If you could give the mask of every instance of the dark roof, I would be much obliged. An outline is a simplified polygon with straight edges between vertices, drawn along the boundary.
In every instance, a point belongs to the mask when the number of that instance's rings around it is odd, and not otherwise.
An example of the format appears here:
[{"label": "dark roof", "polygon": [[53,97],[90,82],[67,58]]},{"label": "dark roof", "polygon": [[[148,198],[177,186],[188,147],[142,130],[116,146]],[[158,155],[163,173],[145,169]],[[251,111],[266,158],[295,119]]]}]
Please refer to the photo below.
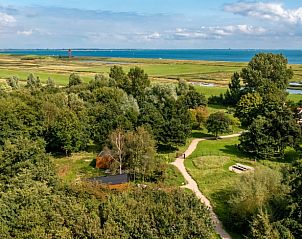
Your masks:
[{"label": "dark roof", "polygon": [[128,179],[128,175],[126,174],[120,174],[122,175],[117,175],[102,177],[100,177],[90,178],[86,180],[92,182],[97,182],[105,184],[114,185],[127,183],[129,181]]}]

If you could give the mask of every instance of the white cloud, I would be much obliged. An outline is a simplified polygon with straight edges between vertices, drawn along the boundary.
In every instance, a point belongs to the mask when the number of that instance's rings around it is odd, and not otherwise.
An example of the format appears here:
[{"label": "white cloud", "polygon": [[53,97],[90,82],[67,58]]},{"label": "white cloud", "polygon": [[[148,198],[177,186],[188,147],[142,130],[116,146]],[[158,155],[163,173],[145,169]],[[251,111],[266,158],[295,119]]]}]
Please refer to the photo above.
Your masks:
[{"label": "white cloud", "polygon": [[34,32],[32,29],[31,30],[17,31],[17,34],[20,35],[29,36],[33,34]]},{"label": "white cloud", "polygon": [[237,3],[224,5],[224,9],[225,11],[244,16],[248,16],[266,20],[283,22],[293,24],[302,23],[302,7],[294,9],[285,9],[283,5],[279,3],[274,3],[254,2],[239,2]]},{"label": "white cloud", "polygon": [[6,13],[0,12],[0,26],[8,26],[16,22],[16,20],[13,16],[9,15]]},{"label": "white cloud", "polygon": [[267,31],[265,28],[261,27],[257,27],[246,25],[228,25],[226,26],[204,26],[199,29],[184,29],[178,28],[171,34],[172,38],[177,39],[209,39],[214,38],[218,39],[234,35],[262,35],[266,33]]}]

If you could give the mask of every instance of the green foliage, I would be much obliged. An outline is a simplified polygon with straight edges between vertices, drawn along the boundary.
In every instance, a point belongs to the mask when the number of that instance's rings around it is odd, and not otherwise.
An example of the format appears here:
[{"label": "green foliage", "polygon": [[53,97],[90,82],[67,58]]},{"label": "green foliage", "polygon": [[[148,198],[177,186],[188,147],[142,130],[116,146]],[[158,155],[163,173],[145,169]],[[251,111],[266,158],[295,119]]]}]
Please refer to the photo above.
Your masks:
[{"label": "green foliage", "polygon": [[205,206],[195,197],[182,191],[175,191],[167,192],[155,188],[151,189],[137,190],[133,192],[116,195],[111,195],[106,202],[101,205],[101,217],[103,233],[103,238],[192,238],[215,238],[209,213]]},{"label": "green foliage", "polygon": [[131,94],[136,98],[141,97],[142,97],[145,89],[150,86],[150,79],[149,79],[147,74],[144,71],[144,70],[138,67],[134,67],[136,68],[131,68],[129,72],[128,73],[128,77],[130,81],[130,92],[127,92]]},{"label": "green foliage", "polygon": [[193,90],[189,90],[186,94],[182,95],[179,99],[179,104],[183,105],[189,109],[193,109],[199,107],[208,105],[207,104],[207,100],[203,94],[196,92],[198,91]]},{"label": "green foliage", "polygon": [[191,109],[190,111],[192,123],[192,128],[195,129],[201,129],[206,125],[206,121],[207,121],[209,115],[208,111],[206,107],[198,107],[194,109]]},{"label": "green foliage", "polygon": [[19,87],[19,78],[17,76],[13,76],[7,79],[7,84],[13,89],[18,89]]},{"label": "green foliage", "polygon": [[51,88],[55,87],[55,83],[53,79],[50,77],[48,77],[46,84],[47,87]]},{"label": "green foliage", "polygon": [[74,112],[68,109],[59,109],[55,118],[51,125],[50,124],[46,130],[45,136],[47,143],[47,149],[53,152],[63,152],[67,155],[69,155],[73,152],[77,152],[86,148],[87,144],[89,140],[89,133],[87,129],[87,125],[84,124],[84,122],[81,122]]},{"label": "green foliage", "polygon": [[173,146],[174,145],[180,145],[185,144],[186,140],[190,133],[191,125],[190,114],[186,107],[178,102],[176,93],[174,88],[168,86],[156,85],[147,89],[145,93],[145,101],[140,103],[140,116],[139,121],[141,125],[145,125],[151,128],[156,140],[160,144]]},{"label": "green foliage", "polygon": [[120,66],[116,66],[116,65],[110,68],[109,77],[114,80],[116,84],[119,88],[124,89],[128,94],[131,90],[131,86],[130,88],[131,83],[127,75],[124,71],[122,67]]},{"label": "green foliage", "polygon": [[255,119],[252,124],[248,127],[248,131],[243,133],[240,138],[240,144],[239,146],[242,151],[261,159],[267,158],[271,158],[275,156],[284,156],[284,152],[287,146],[297,148],[299,147],[299,140],[301,137],[301,129],[293,117],[291,112],[286,108],[281,109],[274,111],[269,114],[267,118],[260,116]]},{"label": "green foliage", "polygon": [[74,73],[72,73],[69,77],[69,87],[79,85],[82,83],[82,80],[78,74]]},{"label": "green foliage", "polygon": [[[42,130],[42,126],[40,120],[40,114],[38,109],[40,104],[36,102],[28,95],[23,95],[23,99],[16,97],[12,96],[8,96],[0,99],[0,145],[4,144],[5,140],[18,138],[20,136],[32,137],[35,138],[41,134]],[[27,104],[30,100],[31,105]]]},{"label": "green foliage", "polygon": [[277,171],[272,170],[267,168],[257,169],[253,172],[242,175],[234,185],[232,191],[230,198],[228,202],[230,217],[229,226],[234,228],[238,231],[244,232],[248,232],[249,226],[249,221],[259,213],[263,209],[270,208],[270,204],[273,201],[277,201],[287,192],[287,188],[281,184],[282,180],[282,175]]},{"label": "green foliage", "polygon": [[260,113],[263,102],[262,98],[259,93],[255,92],[256,93],[248,93],[242,96],[237,105],[235,115],[240,119],[243,126],[247,126],[251,125],[253,121]]},{"label": "green foliage", "polygon": [[297,148],[299,140],[301,137],[301,130],[297,123],[293,118],[293,114],[286,105],[287,88],[289,80],[293,77],[293,70],[287,66],[287,59],[281,55],[267,54],[260,53],[256,55],[249,63],[247,67],[242,69],[241,76],[245,85],[243,90],[244,94],[238,102],[235,115],[240,119],[243,126],[248,127],[248,131],[244,133],[240,139],[240,145],[241,150],[248,153],[257,158],[264,158],[283,157],[285,148],[288,146]]},{"label": "green foliage", "polygon": [[[278,230],[277,231],[271,223],[267,212],[263,212],[263,210],[260,210],[260,211],[254,218],[251,224],[251,235],[249,238],[253,239],[257,239],[261,238],[266,239],[279,239],[280,237]],[[284,238],[294,238],[292,237],[281,237]]]},{"label": "green foliage", "polygon": [[110,86],[110,82],[108,77],[107,77],[102,74],[96,74],[95,77],[95,79],[89,82],[89,86],[88,87],[91,91],[97,88],[104,87],[106,87]]},{"label": "green foliage", "polygon": [[231,79],[231,81],[229,84],[229,88],[225,94],[224,97],[224,104],[228,105],[235,106],[240,99],[242,92],[240,82],[240,74],[236,72],[235,72]]},{"label": "green foliage", "polygon": [[31,73],[27,78],[27,82],[26,87],[32,90],[33,90],[37,89],[41,87],[41,83],[39,77],[35,77],[34,74]]},{"label": "green foliage", "polygon": [[216,138],[218,138],[218,134],[225,133],[230,131],[230,127],[231,121],[228,116],[223,113],[225,112],[220,112],[220,111],[210,115],[206,123],[207,131],[214,134]]},{"label": "green foliage", "polygon": [[288,61],[283,55],[279,54],[263,53],[260,53],[255,55],[249,63],[247,67],[242,69],[241,76],[245,85],[245,90],[249,92],[257,91],[261,94],[267,94],[267,90],[272,86],[270,85],[275,85],[278,89],[284,92],[287,88],[289,80],[293,77],[293,73],[292,69],[287,67]]},{"label": "green foliage", "polygon": [[162,173],[161,164],[157,161],[156,156],[155,142],[153,138],[147,130],[142,127],[138,127],[136,131],[128,131],[126,132],[120,129],[117,129],[110,134],[109,139],[109,144],[110,150],[106,149],[103,150],[110,154],[113,160],[111,165],[111,169],[113,173],[122,173],[122,169],[127,171],[128,174],[132,176],[133,180],[152,181],[157,181],[160,177]]},{"label": "green foliage", "polygon": [[61,187],[56,177],[52,166],[44,150],[43,142],[39,141],[34,142],[27,139],[21,138],[13,142],[7,142],[0,154],[0,169],[1,173],[0,182],[1,191],[0,200],[0,234],[2,238],[70,238],[98,238],[100,234],[98,211],[99,202],[91,197],[80,192],[75,192],[67,188]]}]

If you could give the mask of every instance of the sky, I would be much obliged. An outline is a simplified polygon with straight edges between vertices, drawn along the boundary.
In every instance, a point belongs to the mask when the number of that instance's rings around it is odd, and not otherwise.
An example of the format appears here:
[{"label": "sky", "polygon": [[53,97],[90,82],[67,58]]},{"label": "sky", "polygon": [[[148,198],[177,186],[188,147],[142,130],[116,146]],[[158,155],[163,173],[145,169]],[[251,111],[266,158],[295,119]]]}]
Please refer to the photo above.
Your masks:
[{"label": "sky", "polygon": [[229,49],[302,49],[302,0],[257,1],[215,0],[208,1],[198,0],[74,0],[53,0],[49,1],[27,0],[0,0],[0,49],[11,48],[15,49],[46,48],[85,48],[118,49],[130,48],[141,49]]}]

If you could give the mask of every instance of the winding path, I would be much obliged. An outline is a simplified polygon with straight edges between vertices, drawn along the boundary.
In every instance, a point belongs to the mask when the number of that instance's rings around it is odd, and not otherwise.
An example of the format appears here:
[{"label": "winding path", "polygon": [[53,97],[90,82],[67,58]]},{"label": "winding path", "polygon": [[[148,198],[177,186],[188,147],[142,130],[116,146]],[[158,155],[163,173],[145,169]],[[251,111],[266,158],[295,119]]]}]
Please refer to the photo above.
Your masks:
[{"label": "winding path", "polygon": [[[214,212],[210,202],[202,193],[199,189],[197,184],[195,180],[190,176],[185,167],[184,163],[184,159],[183,155],[179,157],[171,164],[177,167],[187,182],[187,184],[181,187],[189,189],[195,193],[195,194],[208,208],[209,209],[211,218],[214,224],[216,233],[219,234],[222,239],[231,239],[231,236],[223,229],[223,225]],[[193,139],[193,140],[186,151],[184,153],[186,157],[190,156],[195,150],[196,149],[199,142],[207,140],[216,139],[213,137],[207,137],[209,138],[205,138]],[[234,135],[223,136],[218,137],[221,139],[236,137],[240,136],[240,134],[232,134]]]}]

